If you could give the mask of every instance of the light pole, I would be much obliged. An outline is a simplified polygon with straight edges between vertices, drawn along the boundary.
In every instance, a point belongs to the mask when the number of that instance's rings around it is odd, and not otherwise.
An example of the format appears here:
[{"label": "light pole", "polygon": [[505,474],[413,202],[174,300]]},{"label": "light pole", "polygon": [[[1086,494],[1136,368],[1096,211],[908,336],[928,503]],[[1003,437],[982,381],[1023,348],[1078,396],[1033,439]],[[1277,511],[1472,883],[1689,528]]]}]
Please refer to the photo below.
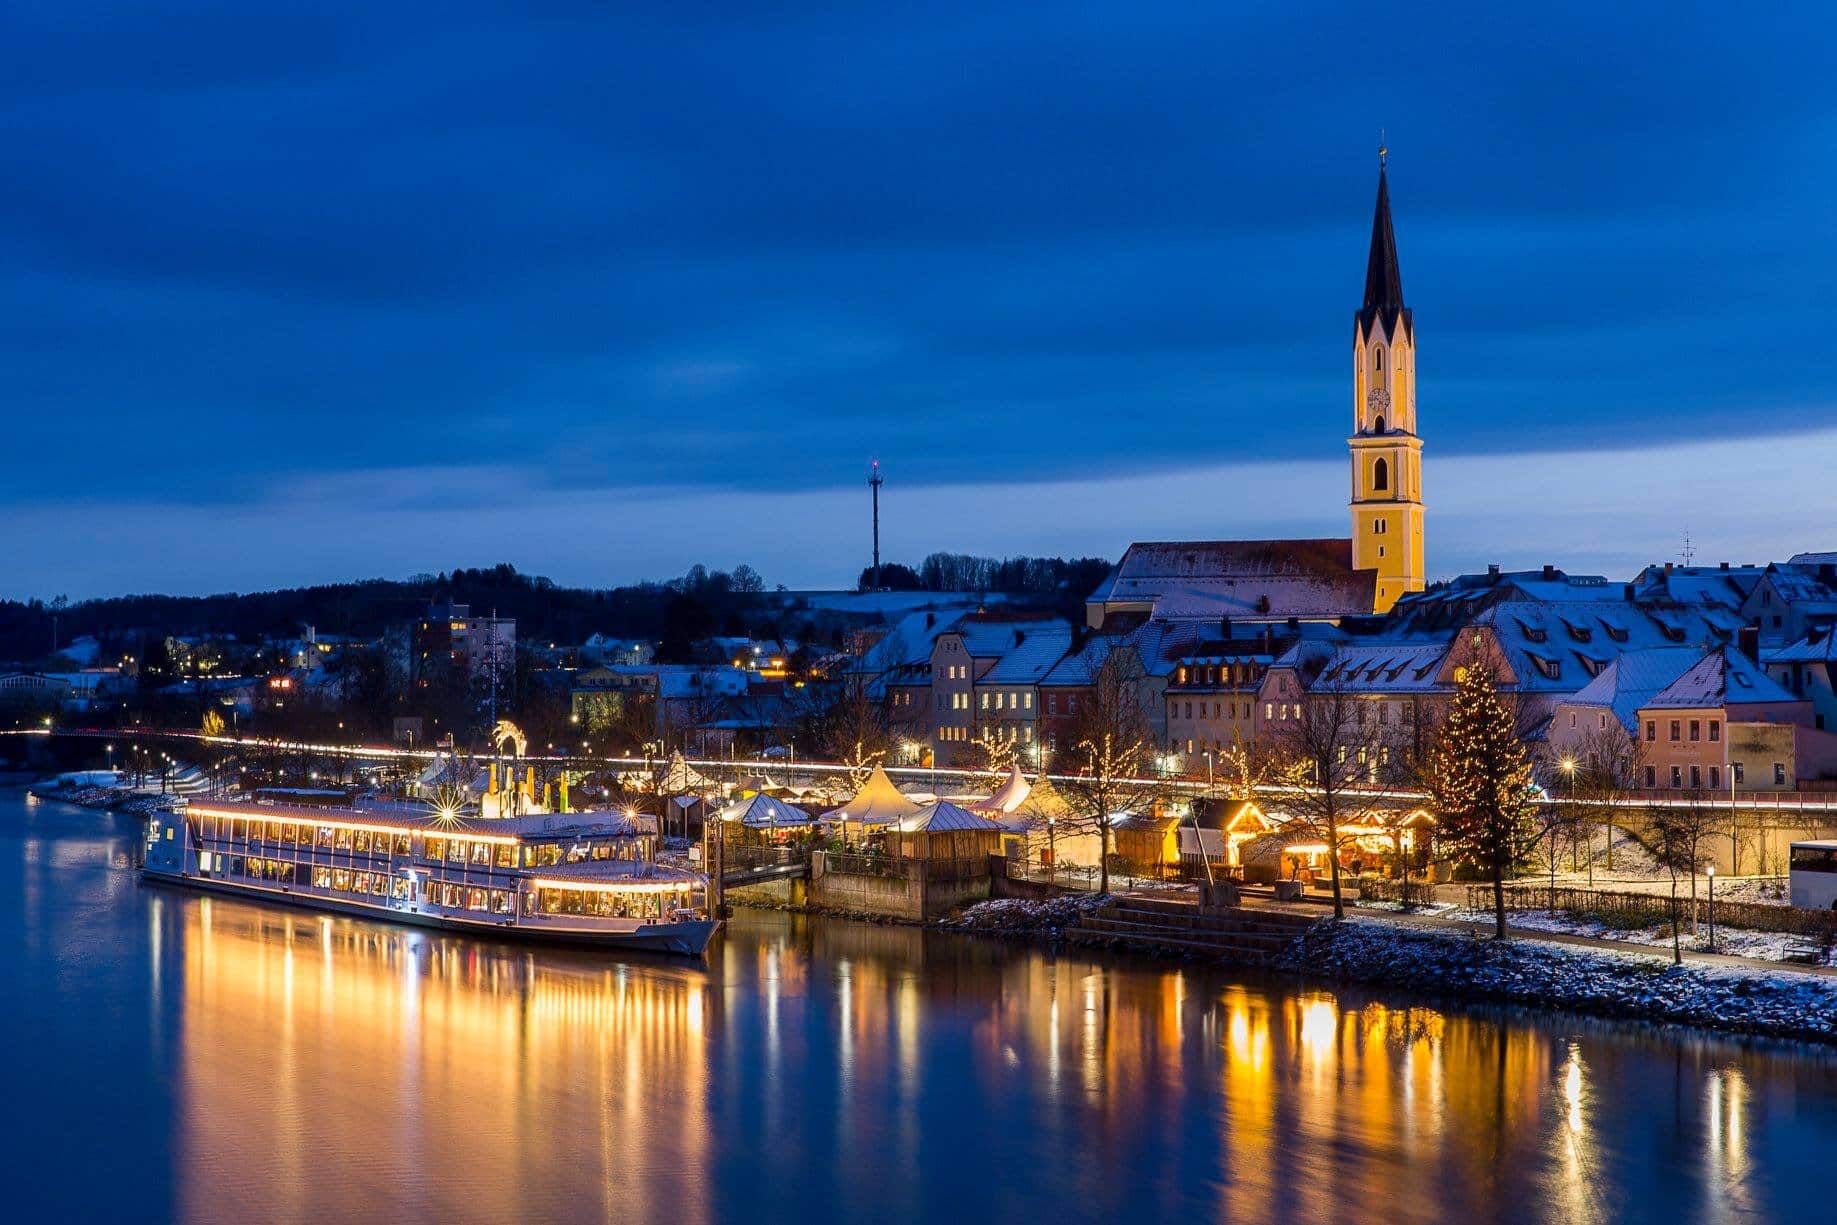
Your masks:
[{"label": "light pole", "polygon": [[[1567,756],[1560,760],[1559,765],[1566,777],[1567,800],[1573,807],[1574,797],[1574,783],[1577,764],[1575,758]],[[1593,868],[1592,835],[1590,837],[1589,883],[1591,890],[1593,886]],[[1555,849],[1553,840],[1552,855],[1554,859]],[[1572,853],[1574,849],[1574,841],[1572,837]]]}]

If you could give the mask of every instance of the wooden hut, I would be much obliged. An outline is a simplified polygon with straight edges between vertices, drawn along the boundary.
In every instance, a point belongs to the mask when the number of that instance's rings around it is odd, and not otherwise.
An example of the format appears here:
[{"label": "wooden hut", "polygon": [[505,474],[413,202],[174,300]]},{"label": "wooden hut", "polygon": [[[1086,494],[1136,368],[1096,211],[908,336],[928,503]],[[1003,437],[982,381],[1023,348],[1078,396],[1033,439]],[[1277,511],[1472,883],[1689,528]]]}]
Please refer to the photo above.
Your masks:
[{"label": "wooden hut", "polygon": [[935,861],[946,860],[970,861],[983,860],[1000,853],[1003,829],[996,821],[946,801],[936,801],[899,820],[888,832],[888,849],[895,858]]}]

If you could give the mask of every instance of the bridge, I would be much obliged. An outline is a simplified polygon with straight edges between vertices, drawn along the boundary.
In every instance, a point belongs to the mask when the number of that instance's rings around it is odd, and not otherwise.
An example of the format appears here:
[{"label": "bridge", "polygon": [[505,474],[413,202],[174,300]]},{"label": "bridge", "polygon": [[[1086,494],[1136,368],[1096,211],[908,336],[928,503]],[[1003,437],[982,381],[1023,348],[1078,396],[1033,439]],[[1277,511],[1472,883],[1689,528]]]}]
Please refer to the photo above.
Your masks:
[{"label": "bridge", "polygon": [[810,872],[810,851],[800,847],[727,847],[720,849],[720,882],[723,889],[768,883],[774,881],[807,879]]}]

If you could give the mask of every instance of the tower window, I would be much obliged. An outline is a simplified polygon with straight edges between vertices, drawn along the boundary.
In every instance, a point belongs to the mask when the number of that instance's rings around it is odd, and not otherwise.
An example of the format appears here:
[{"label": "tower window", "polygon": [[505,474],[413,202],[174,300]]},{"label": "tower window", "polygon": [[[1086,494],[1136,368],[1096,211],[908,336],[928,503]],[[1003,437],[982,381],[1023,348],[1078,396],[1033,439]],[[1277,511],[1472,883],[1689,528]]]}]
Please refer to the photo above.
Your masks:
[{"label": "tower window", "polygon": [[1373,346],[1373,369],[1378,372],[1382,372],[1384,368],[1384,354],[1381,346]]},{"label": "tower window", "polygon": [[[1379,491],[1389,490],[1388,471],[1388,464],[1386,459],[1380,457],[1375,461],[1373,469],[1373,489]],[[1381,416],[1377,427],[1381,432],[1383,428]]]},{"label": "tower window", "polygon": [[1382,434],[1386,431],[1386,422],[1384,416],[1381,414],[1376,416],[1374,423],[1374,432]]}]

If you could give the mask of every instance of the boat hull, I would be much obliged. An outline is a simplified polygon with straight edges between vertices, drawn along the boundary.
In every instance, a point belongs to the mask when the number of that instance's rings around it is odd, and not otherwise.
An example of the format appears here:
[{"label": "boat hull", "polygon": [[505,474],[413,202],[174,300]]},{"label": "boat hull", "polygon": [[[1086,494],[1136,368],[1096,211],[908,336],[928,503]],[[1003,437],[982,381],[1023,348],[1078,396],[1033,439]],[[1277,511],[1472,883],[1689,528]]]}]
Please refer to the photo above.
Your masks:
[{"label": "boat hull", "polygon": [[627,930],[577,930],[522,924],[503,918],[474,919],[441,913],[404,910],[372,903],[305,892],[189,876],[143,867],[142,880],[162,885],[367,919],[396,923],[473,936],[622,951],[633,950],[700,958],[722,924],[716,919],[647,924]]}]

